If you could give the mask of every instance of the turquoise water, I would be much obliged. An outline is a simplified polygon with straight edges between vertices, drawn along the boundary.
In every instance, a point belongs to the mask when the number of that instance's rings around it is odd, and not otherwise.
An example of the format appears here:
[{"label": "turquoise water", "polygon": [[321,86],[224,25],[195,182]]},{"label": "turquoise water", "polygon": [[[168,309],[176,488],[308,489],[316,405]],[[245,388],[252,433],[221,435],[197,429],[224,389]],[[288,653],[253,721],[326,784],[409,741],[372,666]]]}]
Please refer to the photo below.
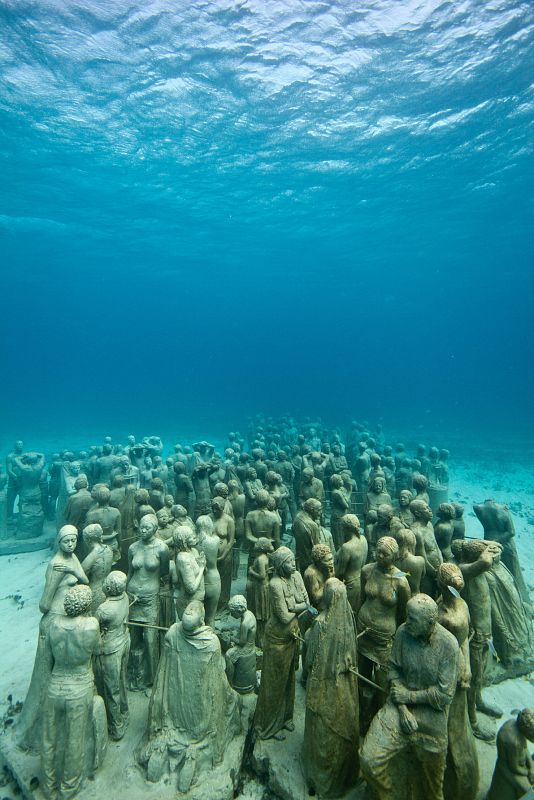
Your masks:
[{"label": "turquoise water", "polygon": [[499,438],[532,434],[533,146],[534,5],[510,0],[452,2],[377,0],[366,4],[262,0],[164,3],[120,0],[0,0],[0,214],[2,393],[0,409],[0,445],[6,450],[13,437],[165,431],[185,425],[208,434],[261,409],[344,421],[355,414],[392,425]]}]

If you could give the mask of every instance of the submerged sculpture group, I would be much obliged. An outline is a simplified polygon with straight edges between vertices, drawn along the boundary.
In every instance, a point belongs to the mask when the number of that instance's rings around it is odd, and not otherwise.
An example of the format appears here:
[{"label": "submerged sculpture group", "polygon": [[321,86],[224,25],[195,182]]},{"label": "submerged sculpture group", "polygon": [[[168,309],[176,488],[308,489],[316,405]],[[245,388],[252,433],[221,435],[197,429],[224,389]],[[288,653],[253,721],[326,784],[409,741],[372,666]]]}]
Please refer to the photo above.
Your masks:
[{"label": "submerged sculpture group", "polygon": [[[239,434],[231,433],[222,459],[206,441],[184,449],[179,444],[164,462],[158,436],[114,446],[110,440],[83,453],[61,453],[46,471],[44,456],[20,453],[8,455],[8,515],[19,495],[19,529],[26,529],[31,506],[24,470],[33,471],[33,512],[57,519],[57,549],[48,566],[40,608],[42,615],[32,679],[16,731],[19,747],[41,754],[41,786],[47,798],[77,799],[86,776],[93,775],[104,759],[108,737],[120,741],[128,728],[128,691],[150,690],[145,729],[140,731],[134,757],[151,782],[173,773],[178,792],[187,792],[223,761],[231,740],[243,731],[242,698],[258,693],[252,728],[253,742],[300,735],[304,776],[310,792],[325,798],[340,797],[363,776],[376,800],[408,796],[416,782],[426,800],[474,800],[480,779],[474,737],[491,741],[495,733],[479,715],[501,716],[483,697],[488,658],[499,657],[505,671],[528,672],[533,654],[530,598],[517,560],[512,519],[506,507],[489,500],[475,507],[485,538],[466,538],[462,506],[448,501],[448,451],[420,446],[412,459],[400,444],[388,447],[379,426],[372,435],[366,424],[353,423],[344,444],[338,432],[282,420],[255,419],[248,453]],[[534,712],[526,709],[499,731],[497,764],[489,796],[493,800],[520,797],[534,777],[526,742],[534,737]],[[306,688],[304,731],[294,731],[295,688],[298,676]],[[231,596],[232,582],[241,582],[242,593]]]}]

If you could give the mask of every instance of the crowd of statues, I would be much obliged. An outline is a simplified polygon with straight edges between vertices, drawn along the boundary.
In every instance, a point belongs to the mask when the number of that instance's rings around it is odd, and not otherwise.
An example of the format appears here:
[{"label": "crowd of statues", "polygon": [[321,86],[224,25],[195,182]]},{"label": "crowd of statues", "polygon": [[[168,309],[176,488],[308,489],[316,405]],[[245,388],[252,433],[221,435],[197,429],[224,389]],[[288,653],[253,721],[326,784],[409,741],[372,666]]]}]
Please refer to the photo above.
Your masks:
[{"label": "crowd of statues", "polygon": [[[122,740],[129,725],[128,693],[141,690],[149,695],[145,729],[132,756],[151,782],[175,773],[177,790],[185,792],[223,761],[228,744],[242,731],[241,711],[244,696],[258,696],[252,724],[253,741],[282,740],[293,734],[296,680],[305,686],[305,719],[301,750],[303,771],[309,791],[321,798],[342,797],[362,776],[376,800],[410,796],[416,784],[426,800],[475,800],[480,779],[474,737],[493,742],[496,734],[486,718],[503,714],[484,699],[488,660],[528,672],[532,663],[532,608],[515,549],[513,523],[507,507],[490,500],[473,507],[484,535],[466,534],[463,506],[449,500],[448,450],[419,445],[410,454],[401,443],[389,445],[380,426],[354,422],[345,436],[322,425],[260,416],[251,421],[248,440],[232,431],[221,454],[208,441],[173,448],[167,456],[157,435],[118,444],[109,438],[85,451],[56,453],[50,461],[16,443],[6,462],[5,503],[8,524],[17,537],[38,536],[45,517],[56,522],[56,548],[46,573],[34,670],[16,731],[20,747],[40,754],[43,791],[48,798],[73,799],[104,759],[107,739]],[[534,737],[534,711],[525,709],[501,728],[497,738],[498,757],[489,800],[521,797],[534,779],[527,743]]]}]

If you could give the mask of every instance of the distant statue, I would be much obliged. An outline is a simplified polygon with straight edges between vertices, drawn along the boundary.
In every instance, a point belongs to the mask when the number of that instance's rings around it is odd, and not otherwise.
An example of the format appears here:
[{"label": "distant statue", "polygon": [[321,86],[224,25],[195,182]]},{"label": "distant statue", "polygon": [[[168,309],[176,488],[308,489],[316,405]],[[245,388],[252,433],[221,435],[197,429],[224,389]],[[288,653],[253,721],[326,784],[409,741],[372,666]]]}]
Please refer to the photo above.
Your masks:
[{"label": "distant statue", "polygon": [[[107,741],[95,746],[95,732],[99,728],[93,724],[93,716],[102,700],[95,696],[92,662],[98,651],[100,643],[99,623],[94,617],[88,616],[92,600],[90,587],[80,585],[72,588],[67,592],[64,601],[64,615],[57,615],[50,625],[46,642],[50,662],[54,665],[44,694],[41,758],[43,776],[42,789],[46,797],[51,799],[75,800],[79,795],[84,777],[88,774],[92,774]],[[92,751],[92,763],[88,764],[88,755]],[[101,707],[101,716],[106,717]]]},{"label": "distant statue", "polygon": [[12,460],[12,467],[17,475],[19,498],[19,512],[17,522],[17,531],[16,535],[18,539],[26,539],[38,537],[42,532],[45,515],[42,501],[41,484],[45,461],[44,455],[40,453],[28,453],[14,456]]},{"label": "distant statue", "polygon": [[254,614],[248,609],[246,598],[241,595],[235,595],[229,600],[228,609],[232,617],[240,621],[237,635],[233,640],[232,645],[226,652],[225,656],[226,666],[226,672],[230,685],[240,694],[247,694],[253,692],[256,687],[256,651],[255,647],[256,633],[256,620]]},{"label": "distant statue", "polygon": [[18,741],[22,749],[39,750],[40,744],[42,711],[44,696],[53,665],[46,644],[49,629],[54,619],[65,614],[64,601],[67,591],[78,583],[88,584],[88,580],[75,553],[77,538],[77,529],[70,525],[61,527],[57,535],[57,551],[50,561],[46,571],[44,588],[39,605],[42,615],[39,627],[39,636],[31,681],[18,724]]},{"label": "distant statue", "polygon": [[99,694],[103,697],[106,709],[109,735],[112,740],[120,740],[124,735],[128,721],[127,676],[127,668],[130,644],[130,635],[128,626],[129,608],[129,600],[126,590],[127,575],[119,571],[111,571],[103,582],[104,601],[98,606],[95,615],[100,625],[101,637],[100,647],[95,662],[95,680]]},{"label": "distant statue", "polygon": [[518,800],[527,794],[534,785],[534,764],[529,751],[528,742],[534,742],[534,709],[526,708],[519,712],[516,718],[509,720],[502,725],[497,736],[497,759],[491,784],[486,800]]},{"label": "distant statue", "polygon": [[322,511],[322,505],[316,498],[310,498],[304,502],[300,511],[298,511],[293,522],[292,529],[295,540],[296,558],[299,569],[302,574],[311,562],[311,551],[314,545],[322,541],[322,535],[320,522]]},{"label": "distant statue", "polygon": [[75,480],[73,485],[74,493],[70,495],[67,501],[64,512],[64,520],[65,524],[74,525],[77,529],[80,536],[86,523],[86,515],[93,505],[94,501],[88,489],[88,480],[85,474],[80,474]]},{"label": "distant statue", "polygon": [[87,512],[86,519],[86,524],[91,524],[96,523],[100,524],[103,530],[103,542],[111,547],[113,554],[113,563],[117,562],[120,558],[121,553],[120,549],[121,527],[121,514],[119,510],[110,505],[111,493],[109,489],[105,486],[96,486],[93,490],[93,496],[97,505]]},{"label": "distant statue", "polygon": [[206,558],[204,552],[197,549],[198,541],[198,536],[195,530],[191,530],[188,526],[179,526],[174,530],[173,539],[176,555],[175,562],[170,564],[171,581],[174,589],[177,619],[180,621],[186,608],[194,599],[203,603],[205,595],[205,576]]},{"label": "distant statue", "polygon": [[339,798],[357,781],[359,770],[358,741],[359,735],[357,666],[357,644],[352,612],[348,601],[346,588],[336,577],[326,580],[324,591],[324,609],[312,626],[307,637],[306,670],[308,674],[306,697],[306,711],[302,757],[306,781],[309,788],[322,798]]},{"label": "distant statue", "polygon": [[265,626],[269,617],[269,588],[270,566],[269,557],[274,551],[272,541],[265,537],[259,537],[256,541],[254,547],[254,560],[248,570],[247,591],[247,602],[250,609],[255,616],[256,622],[256,643],[258,647],[263,648],[263,639]]},{"label": "distant statue", "polygon": [[373,789],[377,800],[391,800],[393,793],[391,762],[398,755],[405,754],[402,771],[406,785],[400,796],[409,796],[413,787],[418,786],[425,800],[442,800],[448,741],[447,714],[457,686],[459,647],[456,638],[438,623],[438,607],[428,595],[420,594],[408,601],[406,621],[396,632],[389,666],[390,690],[387,701],[372,720],[361,750],[361,765],[364,778]]},{"label": "distant statue", "polygon": [[415,555],[416,541],[416,537],[413,531],[407,528],[401,528],[396,532],[395,537],[399,547],[399,554],[396,560],[396,565],[400,571],[405,573],[407,579],[413,596],[421,591],[421,581],[425,574],[426,570],[426,562],[424,557]]},{"label": "distant statue", "polygon": [[414,520],[414,518],[409,506],[414,497],[412,491],[408,489],[403,489],[399,492],[398,499],[398,503],[399,507],[396,512],[396,514],[407,527],[410,527]]},{"label": "distant statue", "polygon": [[436,596],[436,578],[437,570],[443,561],[443,557],[436,540],[432,523],[432,510],[428,504],[416,498],[410,504],[410,510],[415,518],[411,528],[416,537],[416,554],[425,558],[426,568],[421,584],[422,591],[431,596]]},{"label": "distant statue", "polygon": [[449,503],[442,503],[438,506],[436,514],[437,518],[434,527],[434,534],[439,548],[440,548],[444,561],[453,561],[453,556],[450,546],[454,536],[454,522],[456,514],[454,506]]},{"label": "distant statue", "polygon": [[239,696],[230,686],[226,677],[219,639],[213,630],[204,624],[204,606],[198,601],[192,601],[184,611],[181,622],[175,623],[166,634],[161,657],[149,704],[147,729],[137,755],[139,761],[145,769],[149,781],[157,781],[167,773],[176,770],[178,792],[185,792],[207,772],[222,762],[226,750],[234,736],[240,732],[240,713]]},{"label": "distant statue", "polygon": [[475,504],[473,508],[484,529],[484,539],[498,542],[502,547],[501,560],[513,576],[516,586],[524,603],[531,606],[531,601],[528,589],[526,585],[520,565],[514,540],[515,536],[515,530],[512,518],[508,507],[490,499],[481,504]]},{"label": "distant statue", "polygon": [[[209,515],[203,515],[197,518],[196,526],[198,533],[198,551],[204,554],[205,559],[204,580],[204,603],[206,624],[213,626],[221,592],[221,577],[217,565],[219,550],[220,540],[214,529],[213,521]],[[199,595],[196,599],[200,599]]]},{"label": "distant statue", "polygon": [[374,478],[370,487],[365,496],[364,509],[366,515],[371,510],[377,510],[380,505],[387,504],[391,506],[392,502],[391,497],[386,490],[385,478],[379,475]]}]

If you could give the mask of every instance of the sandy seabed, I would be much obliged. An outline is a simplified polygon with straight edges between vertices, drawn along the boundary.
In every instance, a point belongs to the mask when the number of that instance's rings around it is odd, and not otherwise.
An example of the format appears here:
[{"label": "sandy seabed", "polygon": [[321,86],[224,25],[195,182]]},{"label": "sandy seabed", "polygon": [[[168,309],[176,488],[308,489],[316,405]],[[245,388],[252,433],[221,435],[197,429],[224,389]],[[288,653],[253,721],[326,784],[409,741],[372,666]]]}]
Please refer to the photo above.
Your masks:
[{"label": "sandy seabed", "polygon": [[[51,551],[44,550],[38,552],[0,557],[0,716],[4,715],[9,705],[9,696],[15,701],[24,699],[30,680],[36,646],[40,615],[38,605],[44,583],[44,575]],[[450,499],[465,504],[466,533],[470,536],[482,536],[482,528],[472,511],[472,504],[490,498],[507,504],[512,512],[516,530],[516,543],[527,584],[534,595],[534,491],[531,464],[517,465],[504,458],[473,462],[451,462],[451,482]],[[504,716],[499,725],[511,716],[512,710],[529,706],[534,708],[534,683],[527,677],[509,680],[485,690],[485,696],[504,710]],[[478,743],[482,753],[480,798],[484,797],[490,782],[496,747]],[[246,783],[240,798],[244,800],[261,800],[265,788],[253,780]],[[16,798],[13,785],[6,783],[0,790],[0,800]]]}]

